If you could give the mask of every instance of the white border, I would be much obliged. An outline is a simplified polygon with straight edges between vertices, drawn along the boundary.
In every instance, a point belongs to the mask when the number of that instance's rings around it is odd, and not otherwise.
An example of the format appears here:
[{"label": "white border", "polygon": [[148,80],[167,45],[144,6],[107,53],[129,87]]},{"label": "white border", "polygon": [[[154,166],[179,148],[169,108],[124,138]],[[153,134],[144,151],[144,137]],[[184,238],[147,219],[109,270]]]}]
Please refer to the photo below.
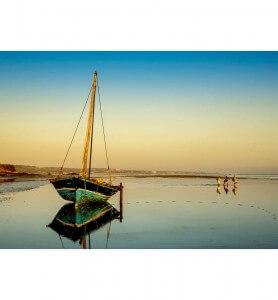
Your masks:
[{"label": "white border", "polygon": [[269,250],[262,251],[250,250],[241,251],[221,250],[174,250],[170,251],[164,250],[74,250],[51,250],[47,251],[21,250],[1,250],[0,255],[0,265],[1,295],[4,295],[3,299],[65,299],[69,300],[84,299],[141,299],[209,299],[214,300],[255,299],[277,299],[277,251]]},{"label": "white border", "polygon": [[171,0],[142,0],[138,1],[122,0],[82,0],[78,1],[68,0],[50,0],[46,1],[28,0],[9,0],[1,3],[0,16],[1,50],[8,50],[162,50],[262,50],[277,49],[278,41],[276,37],[277,22],[277,1],[271,0],[260,1],[256,0]]}]

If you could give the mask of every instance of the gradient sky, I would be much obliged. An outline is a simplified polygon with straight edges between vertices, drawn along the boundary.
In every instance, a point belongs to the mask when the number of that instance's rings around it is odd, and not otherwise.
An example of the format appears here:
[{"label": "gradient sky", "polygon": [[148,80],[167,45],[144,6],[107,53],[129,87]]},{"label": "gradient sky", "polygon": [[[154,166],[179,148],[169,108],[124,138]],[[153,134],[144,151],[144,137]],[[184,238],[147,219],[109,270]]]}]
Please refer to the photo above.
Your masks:
[{"label": "gradient sky", "polygon": [[[240,173],[260,172],[271,173],[278,172],[278,141],[277,137],[278,119],[278,52],[0,52],[0,124],[2,128],[0,138],[0,162],[41,166],[59,166],[62,160],[91,85],[93,70],[98,70],[101,95],[106,128],[111,166],[115,168],[132,169],[202,171],[215,171]],[[86,117],[82,123],[66,166],[79,167],[81,163],[81,158],[85,132]],[[97,105],[94,166],[101,167],[105,165],[98,106]]]}]

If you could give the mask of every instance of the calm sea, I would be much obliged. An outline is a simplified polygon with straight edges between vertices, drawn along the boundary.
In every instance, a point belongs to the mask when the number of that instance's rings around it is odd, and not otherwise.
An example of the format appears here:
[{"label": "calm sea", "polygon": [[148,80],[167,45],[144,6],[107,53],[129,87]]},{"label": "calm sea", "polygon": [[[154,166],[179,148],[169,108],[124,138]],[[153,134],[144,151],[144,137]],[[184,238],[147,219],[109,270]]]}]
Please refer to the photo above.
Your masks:
[{"label": "calm sea", "polygon": [[[278,248],[278,175],[248,175],[250,179],[240,179],[236,190],[230,181],[229,190],[225,191],[222,186],[218,190],[215,179],[189,178],[117,178],[116,182],[124,182],[124,191],[123,219],[121,223],[117,218],[86,236],[91,248],[159,248],[248,248]],[[0,184],[0,248],[81,248],[80,242],[72,240],[59,234],[47,226],[66,202],[60,198],[53,186],[47,182],[8,182]],[[111,198],[110,203],[119,210],[119,196],[115,195]],[[33,188],[31,190],[15,192],[20,189]]]}]

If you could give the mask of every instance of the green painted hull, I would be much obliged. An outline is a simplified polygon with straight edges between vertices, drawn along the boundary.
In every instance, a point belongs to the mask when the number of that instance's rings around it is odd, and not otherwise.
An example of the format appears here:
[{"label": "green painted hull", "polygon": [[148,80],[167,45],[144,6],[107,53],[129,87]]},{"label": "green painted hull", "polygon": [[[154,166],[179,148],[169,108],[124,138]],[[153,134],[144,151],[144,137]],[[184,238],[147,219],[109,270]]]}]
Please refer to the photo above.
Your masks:
[{"label": "green painted hull", "polygon": [[105,201],[107,200],[116,193],[120,190],[116,187],[104,185],[99,184],[91,180],[85,180],[81,178],[73,177],[69,177],[71,178],[57,179],[51,180],[51,182],[59,194],[63,199],[71,201],[77,203],[89,200],[92,201]]},{"label": "green painted hull", "polygon": [[66,188],[60,188],[62,189],[57,189],[57,191],[62,198],[67,200],[72,201],[76,203],[80,203],[88,200],[91,201],[107,201],[109,197],[105,195],[95,192],[83,189],[76,189],[78,190]]}]

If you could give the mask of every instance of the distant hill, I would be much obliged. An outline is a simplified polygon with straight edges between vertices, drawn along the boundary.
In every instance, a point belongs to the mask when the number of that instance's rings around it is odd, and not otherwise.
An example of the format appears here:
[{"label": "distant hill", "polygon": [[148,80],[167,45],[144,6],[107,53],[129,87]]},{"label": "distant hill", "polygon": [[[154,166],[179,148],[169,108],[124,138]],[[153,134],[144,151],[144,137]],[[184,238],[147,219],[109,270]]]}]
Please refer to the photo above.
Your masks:
[{"label": "distant hill", "polygon": [[[0,165],[0,175],[34,175],[48,176],[53,175],[53,176],[58,175],[60,171],[60,167],[43,167],[24,165],[1,164]],[[72,175],[79,175],[81,169],[77,168],[63,168],[63,174]],[[115,169],[111,169],[111,173],[115,174],[138,173],[145,173],[145,171],[138,171]],[[93,168],[92,171],[93,173],[102,174],[107,172],[107,168]]]},{"label": "distant hill", "polygon": [[11,164],[0,164],[0,173],[11,173],[16,171],[15,166]]}]

